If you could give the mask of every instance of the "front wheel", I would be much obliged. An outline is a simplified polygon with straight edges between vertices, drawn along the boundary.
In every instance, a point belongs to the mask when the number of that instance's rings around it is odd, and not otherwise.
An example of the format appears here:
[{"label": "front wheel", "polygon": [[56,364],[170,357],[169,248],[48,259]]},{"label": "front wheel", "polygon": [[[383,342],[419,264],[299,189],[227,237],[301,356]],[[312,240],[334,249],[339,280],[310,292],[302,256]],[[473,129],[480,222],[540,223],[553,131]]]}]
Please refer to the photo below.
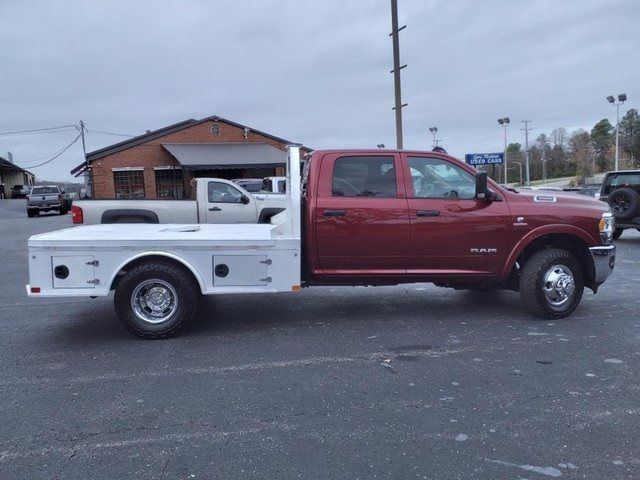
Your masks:
[{"label": "front wheel", "polygon": [[620,228],[616,228],[613,233],[613,239],[617,239],[616,240],[620,238],[624,230],[625,229]]},{"label": "front wheel", "polygon": [[546,319],[556,319],[568,317],[579,304],[583,294],[584,286],[583,272],[575,256],[568,251],[556,248],[549,248],[540,251],[533,255],[524,266],[520,281],[520,295],[523,303],[533,314]]},{"label": "front wheel", "polygon": [[195,317],[199,299],[198,286],[191,275],[185,268],[169,262],[155,261],[151,261],[144,263],[140,263],[129,270],[119,283],[115,292],[114,304],[117,315],[120,320],[127,329],[138,336],[149,339],[167,338],[175,334]]}]

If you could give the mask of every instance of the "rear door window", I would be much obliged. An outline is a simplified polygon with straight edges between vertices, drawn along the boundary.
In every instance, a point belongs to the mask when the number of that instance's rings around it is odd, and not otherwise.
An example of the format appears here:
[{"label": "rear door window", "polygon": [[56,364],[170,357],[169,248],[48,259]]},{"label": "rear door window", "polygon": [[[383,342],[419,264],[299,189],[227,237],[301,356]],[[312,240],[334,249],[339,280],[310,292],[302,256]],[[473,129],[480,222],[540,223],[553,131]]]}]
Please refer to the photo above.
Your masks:
[{"label": "rear door window", "polygon": [[31,193],[35,195],[58,194],[58,189],[55,187],[34,187]]},{"label": "rear door window", "polygon": [[370,156],[356,156],[354,157],[341,157],[335,160],[332,181],[332,195],[348,197],[397,197],[396,174],[394,163],[394,157]]}]

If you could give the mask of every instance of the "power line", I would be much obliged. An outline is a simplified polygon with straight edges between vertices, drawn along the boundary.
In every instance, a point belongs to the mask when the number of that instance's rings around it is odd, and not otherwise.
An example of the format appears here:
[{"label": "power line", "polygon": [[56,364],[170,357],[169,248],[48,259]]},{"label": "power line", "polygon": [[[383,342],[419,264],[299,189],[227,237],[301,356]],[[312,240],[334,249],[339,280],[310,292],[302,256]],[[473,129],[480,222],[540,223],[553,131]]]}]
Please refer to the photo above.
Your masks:
[{"label": "power line", "polygon": [[65,146],[57,150],[52,153],[35,158],[27,160],[29,161],[27,162],[38,162],[51,157],[52,156],[62,152],[66,147],[66,143]]},{"label": "power line", "polygon": [[[606,118],[610,116],[610,113],[600,113],[598,114],[593,114],[572,116],[558,117],[535,118],[532,120],[528,120],[528,122],[534,121],[537,122],[541,122],[559,120],[574,120],[594,118]],[[447,136],[445,137],[446,141],[468,139],[478,137],[487,138],[494,135],[494,129],[491,130],[483,131],[470,134]],[[544,130],[555,127],[551,124],[543,124],[533,128],[529,127],[529,130],[535,130],[537,131]]]},{"label": "power line", "polygon": [[66,151],[75,143],[81,138],[82,134],[78,134],[71,143],[70,143],[66,146],[59,152],[51,158],[48,160],[42,163],[32,166],[28,166],[22,168],[28,169],[31,169],[39,167],[49,163],[56,159]]},{"label": "power line", "polygon": [[540,121],[564,120],[575,120],[579,119],[592,118],[601,117],[605,118],[609,116],[611,112],[605,113],[593,114],[573,116],[561,117],[538,118],[532,119],[537,122]]},{"label": "power line", "polygon": [[474,137],[485,137],[494,136],[495,134],[495,129],[491,129],[486,131],[474,133],[475,134],[467,134],[463,135],[445,136],[445,139],[450,140],[455,140],[466,139]]},{"label": "power line", "polygon": [[85,128],[87,132],[102,134],[109,135],[125,137],[134,137],[137,135],[135,135],[113,132],[98,130],[86,128],[85,124]]},{"label": "power line", "polygon": [[77,128],[77,125],[62,125],[64,126],[51,127],[36,129],[26,130],[20,131],[4,132],[0,132],[0,136],[29,133],[34,133],[52,131],[70,128],[70,127]]}]

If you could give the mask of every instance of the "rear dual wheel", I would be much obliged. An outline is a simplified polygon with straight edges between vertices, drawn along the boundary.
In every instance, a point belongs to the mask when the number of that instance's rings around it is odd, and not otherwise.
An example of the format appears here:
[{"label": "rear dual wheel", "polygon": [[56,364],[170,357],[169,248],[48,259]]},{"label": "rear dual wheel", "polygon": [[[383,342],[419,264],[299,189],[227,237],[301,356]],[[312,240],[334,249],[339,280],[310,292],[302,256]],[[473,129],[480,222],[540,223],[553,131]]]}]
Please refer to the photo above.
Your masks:
[{"label": "rear dual wheel", "polygon": [[569,316],[576,308],[580,302],[584,291],[584,279],[581,267],[575,256],[566,250],[555,248],[548,248],[535,253],[525,264],[520,280],[520,295],[523,303],[533,314],[546,319],[557,319]]},{"label": "rear dual wheel", "polygon": [[117,315],[122,324],[131,332],[143,338],[152,339],[166,338],[175,334],[195,317],[199,300],[199,288],[192,275],[185,268],[170,262],[150,261],[136,265],[128,271],[120,281],[115,292],[114,304]]}]

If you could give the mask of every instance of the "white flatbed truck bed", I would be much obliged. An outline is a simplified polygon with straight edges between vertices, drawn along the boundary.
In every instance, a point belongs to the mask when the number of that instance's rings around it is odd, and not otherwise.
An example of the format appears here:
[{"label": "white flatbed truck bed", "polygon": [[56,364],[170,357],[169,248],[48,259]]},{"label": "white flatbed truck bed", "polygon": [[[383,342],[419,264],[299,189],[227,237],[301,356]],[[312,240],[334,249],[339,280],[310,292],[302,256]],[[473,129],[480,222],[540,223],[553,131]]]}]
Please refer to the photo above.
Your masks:
[{"label": "white flatbed truck bed", "polygon": [[[178,306],[178,298],[185,296],[174,288],[176,283],[183,283],[187,276],[172,282],[166,276],[175,274],[159,268],[156,275],[142,267],[150,264],[181,266],[192,273],[201,294],[266,293],[300,290],[300,272],[301,250],[300,215],[300,173],[299,146],[291,146],[289,150],[287,170],[290,188],[287,194],[287,209],[273,218],[271,224],[203,224],[187,225],[159,224],[95,225],[75,227],[32,236],[28,242],[30,282],[26,287],[28,295],[35,297],[106,296],[126,274],[137,268],[142,279],[148,277],[146,287],[140,292],[138,300],[131,299],[131,310],[143,324],[161,324],[176,309],[185,308],[184,301]],[[171,334],[160,329],[147,335],[154,338]],[[131,329],[140,335],[143,328],[132,328],[123,321]],[[192,296],[186,292],[188,298],[198,299],[195,290]],[[116,310],[118,310],[118,294],[116,290]]]}]

